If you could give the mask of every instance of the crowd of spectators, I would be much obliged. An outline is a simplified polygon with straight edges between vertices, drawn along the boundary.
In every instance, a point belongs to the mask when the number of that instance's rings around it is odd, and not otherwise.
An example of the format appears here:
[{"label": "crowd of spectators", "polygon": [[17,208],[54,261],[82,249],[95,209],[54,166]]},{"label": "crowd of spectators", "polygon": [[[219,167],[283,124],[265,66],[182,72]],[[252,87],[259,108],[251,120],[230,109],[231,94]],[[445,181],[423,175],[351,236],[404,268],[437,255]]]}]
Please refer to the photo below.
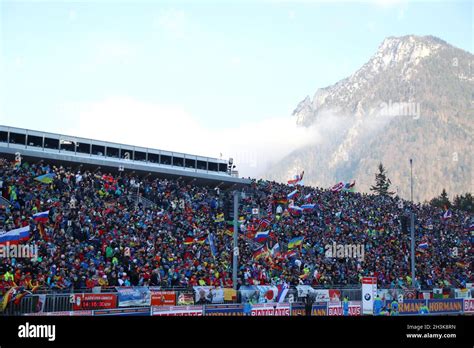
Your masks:
[{"label": "crowd of spectators", "polygon": [[[0,232],[30,225],[30,244],[38,247],[38,258],[4,258],[0,260],[0,293],[13,285],[29,287],[36,285],[57,291],[97,287],[132,286],[190,287],[197,285],[232,287],[232,225],[225,208],[232,200],[229,189],[200,185],[191,180],[137,176],[129,171],[113,174],[96,169],[74,168],[42,162],[17,166],[5,159],[0,159],[0,188],[2,196],[11,203],[0,205]],[[472,281],[472,217],[465,212],[453,211],[451,218],[443,218],[444,210],[425,204],[412,204],[395,197],[387,197],[303,186],[294,187],[264,180],[255,180],[241,191],[239,217],[239,260],[238,285],[278,284],[328,286],[359,284],[362,276],[375,276],[381,288],[418,286],[423,288],[444,287],[463,287]],[[403,230],[399,219],[413,210],[415,214],[417,281],[414,285],[410,275],[410,236]],[[335,243],[342,245],[363,245],[363,258],[327,256],[326,246]],[[56,175],[50,184],[38,182],[35,178],[48,172]],[[47,222],[34,221],[33,214],[49,210]],[[258,231],[269,231],[268,238],[258,244],[253,238]],[[289,250],[288,242],[299,235],[304,237],[302,244]],[[300,212],[291,207],[315,203],[314,208]],[[137,201],[137,193],[154,206]],[[292,199],[288,199],[288,193],[299,190]]]}]

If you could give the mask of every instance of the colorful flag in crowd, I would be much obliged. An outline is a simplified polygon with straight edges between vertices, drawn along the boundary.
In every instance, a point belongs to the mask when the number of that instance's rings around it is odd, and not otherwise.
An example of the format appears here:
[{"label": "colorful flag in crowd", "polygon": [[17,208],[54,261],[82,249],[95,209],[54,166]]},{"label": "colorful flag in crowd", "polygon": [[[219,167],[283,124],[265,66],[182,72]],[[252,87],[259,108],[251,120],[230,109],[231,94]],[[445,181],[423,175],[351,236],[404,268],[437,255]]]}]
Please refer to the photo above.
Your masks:
[{"label": "colorful flag in crowd", "polygon": [[305,204],[300,207],[304,210],[302,211],[313,211],[315,209],[316,205],[317,204]]},{"label": "colorful flag in crowd", "polygon": [[302,171],[300,175],[297,175],[293,178],[295,179],[288,180],[288,184],[289,186],[300,185],[302,184],[303,177],[304,175],[304,171]]},{"label": "colorful flag in crowd", "polygon": [[301,207],[297,206],[290,206],[289,208],[288,206],[288,211],[293,215],[300,215],[303,211],[303,209]]},{"label": "colorful flag in crowd", "polygon": [[271,221],[267,219],[264,218],[259,221],[259,228],[265,229],[266,228],[270,225]]},{"label": "colorful flag in crowd", "polygon": [[49,211],[47,211],[43,212],[37,213],[33,215],[33,219],[37,222],[41,222],[45,223],[48,222],[49,218]]},{"label": "colorful flag in crowd", "polygon": [[190,237],[186,237],[184,240],[184,244],[187,245],[193,244],[194,242],[194,238]]},{"label": "colorful flag in crowd", "polygon": [[313,193],[308,193],[308,194],[304,196],[305,201],[307,201],[311,198],[312,194]]},{"label": "colorful flag in crowd", "polygon": [[288,244],[288,249],[292,249],[297,247],[301,245],[304,239],[304,237],[303,236],[299,236],[291,239]]},{"label": "colorful flag in crowd", "polygon": [[215,222],[218,223],[223,222],[225,221],[224,214],[225,213],[220,213],[216,215],[216,217]]},{"label": "colorful flag in crowd", "polygon": [[344,183],[342,182],[337,183],[339,184],[334,185],[331,189],[332,192],[340,192],[343,188],[344,187]]},{"label": "colorful flag in crowd", "polygon": [[283,256],[287,259],[290,259],[297,256],[297,252],[293,250],[291,250],[287,251]]},{"label": "colorful flag in crowd", "polygon": [[47,242],[48,240],[49,242],[49,238],[44,228],[43,223],[42,224],[41,222],[37,224],[41,239]]},{"label": "colorful flag in crowd", "polygon": [[265,246],[254,252],[253,257],[254,260],[259,260],[260,258],[268,256],[269,252],[268,248]]},{"label": "colorful flag in crowd", "polygon": [[279,243],[276,243],[271,250],[271,253],[272,257],[278,257],[281,253],[281,251]]},{"label": "colorful flag in crowd", "polygon": [[355,180],[351,183],[349,183],[349,182],[345,184],[343,189],[346,191],[348,191],[353,192],[355,187]]},{"label": "colorful flag in crowd", "polygon": [[9,231],[2,234],[0,234],[0,245],[8,243],[13,244],[17,244],[22,242],[23,241],[27,241],[30,237],[30,228],[29,226],[25,226],[20,228]]},{"label": "colorful flag in crowd", "polygon": [[288,199],[278,199],[277,202],[279,204],[288,204]]},{"label": "colorful flag in crowd", "polygon": [[418,246],[418,248],[423,249],[427,249],[428,247],[428,243],[426,242],[422,243],[421,242]]},{"label": "colorful flag in crowd", "polygon": [[214,236],[212,233],[209,233],[208,238],[208,242],[210,246],[211,252],[214,258],[216,255],[216,249],[215,245]]},{"label": "colorful flag in crowd", "polygon": [[254,241],[259,243],[263,243],[268,238],[269,234],[270,231],[268,230],[266,231],[257,232],[254,238]]},{"label": "colorful flag in crowd", "polygon": [[42,183],[47,184],[48,184],[52,183],[55,177],[55,174],[53,173],[50,173],[46,174],[39,176],[34,179],[35,180]]},{"label": "colorful flag in crowd", "polygon": [[295,190],[291,192],[291,193],[287,195],[287,198],[290,199],[296,196],[298,192],[298,191],[296,188]]},{"label": "colorful flag in crowd", "polygon": [[443,220],[447,220],[452,218],[452,211],[449,209],[447,209],[443,215]]},{"label": "colorful flag in crowd", "polygon": [[277,289],[278,289],[277,295],[275,299],[275,301],[280,303],[283,302],[289,290],[289,288],[288,284],[284,283],[284,284],[277,285]]},{"label": "colorful flag in crowd", "polygon": [[233,226],[229,226],[225,229],[224,233],[230,236],[233,236],[234,231],[234,227]]},{"label": "colorful flag in crowd", "polygon": [[195,239],[195,241],[199,244],[204,244],[206,242],[207,238],[207,236],[202,236]]}]

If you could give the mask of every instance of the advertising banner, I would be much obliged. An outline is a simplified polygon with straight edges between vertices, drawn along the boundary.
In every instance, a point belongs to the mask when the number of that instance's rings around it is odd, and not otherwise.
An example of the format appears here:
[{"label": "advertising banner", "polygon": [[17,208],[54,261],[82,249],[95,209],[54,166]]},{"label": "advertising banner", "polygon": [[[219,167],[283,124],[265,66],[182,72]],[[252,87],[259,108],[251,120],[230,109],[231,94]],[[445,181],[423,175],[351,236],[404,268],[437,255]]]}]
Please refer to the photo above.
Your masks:
[{"label": "advertising banner", "polygon": [[195,300],[195,304],[218,303],[224,303],[224,290],[221,288],[217,288],[210,286],[194,286]]},{"label": "advertising banner", "polygon": [[263,304],[256,304],[252,306],[251,316],[290,316],[290,303],[265,303]]},{"label": "advertising banner", "polygon": [[241,286],[240,291],[243,304],[249,301],[252,303],[260,303],[258,304],[278,302],[281,303],[286,301],[289,288],[282,285],[277,286]]},{"label": "advertising banner", "polygon": [[291,303],[291,316],[305,316],[306,314],[305,304],[301,303]]},{"label": "advertising banner", "polygon": [[373,308],[374,298],[376,297],[377,293],[377,282],[375,277],[363,277],[362,280],[362,300],[363,314],[373,314]]},{"label": "advertising banner", "polygon": [[205,308],[205,315],[208,316],[243,316],[243,305],[241,304],[223,304],[219,305],[206,305]]},{"label": "advertising banner", "polygon": [[[343,304],[340,300],[339,302],[329,302],[328,305],[328,310],[327,315],[330,316],[341,316],[344,314],[343,309]],[[361,302],[359,301],[349,301],[348,315],[351,316],[360,316],[361,314]]]},{"label": "advertising banner", "polygon": [[203,316],[203,306],[161,306],[157,307],[151,307],[151,315],[154,316]]},{"label": "advertising banner", "polygon": [[313,304],[312,309],[311,315],[314,316],[327,316],[327,307],[328,303],[324,302],[320,302],[322,303],[317,303]]},{"label": "advertising banner", "polygon": [[303,298],[309,296],[307,295],[314,297],[315,301],[320,302],[327,302],[331,301],[331,295],[335,301],[340,299],[340,291],[338,290],[317,289],[313,289],[311,286],[307,285],[300,285],[296,287],[297,291],[298,297]]},{"label": "advertising banner", "polygon": [[116,287],[117,292],[118,296],[119,307],[144,306],[150,306],[151,299],[149,287]]},{"label": "advertising banner", "polygon": [[102,309],[108,309],[117,307],[117,294],[101,294],[85,293],[83,294],[75,294],[71,295],[73,298],[73,310]]},{"label": "advertising banner", "polygon": [[81,311],[67,311],[49,312],[29,313],[22,314],[25,316],[91,316],[93,315],[93,311],[89,310],[83,310]]},{"label": "advertising banner", "polygon": [[433,299],[431,300],[427,300],[428,304],[428,307],[430,314],[454,314],[461,313],[463,309],[463,299]]},{"label": "advertising banner", "polygon": [[[415,315],[419,314],[419,311],[422,305],[423,306],[426,302],[426,300],[417,299],[415,300],[405,300],[402,302],[398,302],[398,309],[399,315]],[[386,308],[391,308],[391,305],[392,301],[385,301],[385,304]]]},{"label": "advertising banner", "polygon": [[464,299],[464,313],[474,314],[474,299]]},{"label": "advertising banner", "polygon": [[96,316],[149,316],[150,314],[150,308],[148,307],[139,307],[137,308],[125,308],[111,309],[97,310],[93,311],[95,317]]},{"label": "advertising banner", "polygon": [[194,296],[192,293],[184,292],[180,292],[178,296],[177,303],[177,305],[193,305],[194,303]]},{"label": "advertising banner", "polygon": [[151,297],[151,306],[172,306],[176,305],[176,293],[173,291],[169,291],[155,290],[151,288],[150,287]]}]

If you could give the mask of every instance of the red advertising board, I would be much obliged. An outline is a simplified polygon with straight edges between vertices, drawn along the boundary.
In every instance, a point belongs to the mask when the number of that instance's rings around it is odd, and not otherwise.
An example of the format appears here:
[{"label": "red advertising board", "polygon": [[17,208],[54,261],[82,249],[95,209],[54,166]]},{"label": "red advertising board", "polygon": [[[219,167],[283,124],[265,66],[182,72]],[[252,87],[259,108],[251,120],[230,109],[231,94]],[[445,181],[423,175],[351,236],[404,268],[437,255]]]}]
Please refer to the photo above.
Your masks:
[{"label": "red advertising board", "polygon": [[287,303],[269,303],[267,304],[257,304],[252,306],[251,316],[290,316],[290,305]]},{"label": "red advertising board", "polygon": [[73,310],[103,309],[109,309],[117,307],[117,294],[99,294],[87,293],[85,294],[73,294]]},{"label": "red advertising board", "polygon": [[28,313],[22,315],[26,316],[92,316],[93,312],[94,311],[88,310],[82,310],[80,311],[68,311],[50,312],[32,313]]},{"label": "red advertising board", "polygon": [[176,293],[173,291],[161,291],[151,290],[151,306],[172,306],[176,305]]},{"label": "red advertising board", "polygon": [[[343,314],[343,309],[342,302],[339,302],[335,303],[329,303],[328,308],[328,316],[342,316]],[[349,313],[348,311],[349,316],[360,316],[361,314],[361,307],[360,302],[349,302]]]}]

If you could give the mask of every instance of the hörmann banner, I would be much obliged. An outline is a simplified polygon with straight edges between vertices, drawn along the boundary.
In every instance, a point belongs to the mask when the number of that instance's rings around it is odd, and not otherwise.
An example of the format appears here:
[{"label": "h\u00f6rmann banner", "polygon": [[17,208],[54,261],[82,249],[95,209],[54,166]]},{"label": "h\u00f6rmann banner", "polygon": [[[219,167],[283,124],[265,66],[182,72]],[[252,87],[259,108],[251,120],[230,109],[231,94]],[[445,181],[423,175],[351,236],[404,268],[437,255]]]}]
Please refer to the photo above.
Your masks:
[{"label": "h\u00f6rmann banner", "polygon": [[243,305],[241,304],[223,304],[219,305],[206,305],[205,308],[205,315],[208,316],[243,316]]}]

